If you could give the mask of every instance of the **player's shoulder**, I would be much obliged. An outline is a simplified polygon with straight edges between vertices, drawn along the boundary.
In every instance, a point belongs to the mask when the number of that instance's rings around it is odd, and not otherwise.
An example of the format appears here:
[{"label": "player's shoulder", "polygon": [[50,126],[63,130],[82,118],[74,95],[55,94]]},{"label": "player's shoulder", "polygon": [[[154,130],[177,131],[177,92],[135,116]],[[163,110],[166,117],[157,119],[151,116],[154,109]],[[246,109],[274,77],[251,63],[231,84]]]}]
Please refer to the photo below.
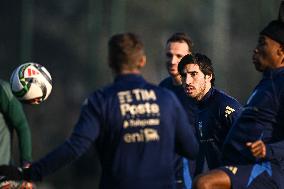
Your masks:
[{"label": "player's shoulder", "polygon": [[238,100],[232,96],[230,95],[226,92],[222,90],[215,88],[214,89],[215,96],[219,99],[217,100],[226,101],[224,102],[229,101],[238,102]]},{"label": "player's shoulder", "polygon": [[169,95],[171,96],[173,92],[168,89],[146,81],[142,84],[144,85],[134,87],[132,86],[123,86],[123,87],[114,83],[109,84],[105,86],[95,90],[91,93],[91,96],[101,96],[106,98],[111,97],[112,97],[118,93],[124,91],[129,91],[139,89],[147,90],[151,90],[156,91],[154,92],[158,94],[162,93],[164,95]]},{"label": "player's shoulder", "polygon": [[160,85],[161,84],[157,85],[152,83],[148,83],[148,86],[154,90],[160,93],[162,93],[166,95],[170,95],[170,96],[175,94],[168,88]]},{"label": "player's shoulder", "polygon": [[284,85],[284,68],[282,69],[281,69],[277,72],[273,78],[276,85],[279,86],[283,91]]},{"label": "player's shoulder", "polygon": [[271,70],[267,72],[264,73],[265,76],[268,72],[270,76],[271,74],[272,76],[272,77],[277,79],[284,80],[284,67],[280,68],[274,70]]},{"label": "player's shoulder", "polygon": [[172,99],[176,100],[176,97],[174,93],[169,89],[150,82],[149,82],[145,80],[136,86],[129,86],[112,83],[93,91],[89,96],[89,98],[105,101],[106,100],[115,98],[118,94],[119,93],[128,92],[132,93],[133,90],[138,90],[136,89],[142,90],[146,90],[151,93],[154,92],[155,94],[158,98],[167,99],[170,101],[170,99]]},{"label": "player's shoulder", "polygon": [[224,91],[216,88],[214,88],[214,93],[215,99],[222,107],[222,105],[225,106],[231,105],[232,106],[241,107],[241,105],[236,98],[235,98]]},{"label": "player's shoulder", "polygon": [[146,82],[144,86],[143,85],[143,89],[148,90],[153,90],[159,99],[160,98],[166,98],[164,99],[176,98],[175,94],[171,90],[167,88],[150,82]]},{"label": "player's shoulder", "polygon": [[1,79],[0,80],[0,91],[1,95],[3,95],[7,96],[8,99],[12,99],[14,97],[11,90],[9,82],[5,81]]},{"label": "player's shoulder", "polygon": [[167,87],[172,84],[172,80],[170,76],[167,77],[160,82],[159,85],[159,86],[163,87]]},{"label": "player's shoulder", "polygon": [[108,85],[102,87],[94,90],[89,94],[89,98],[94,99],[102,100],[103,98],[107,98],[108,96],[110,97],[114,95],[115,91],[115,90],[112,84],[108,84]]}]

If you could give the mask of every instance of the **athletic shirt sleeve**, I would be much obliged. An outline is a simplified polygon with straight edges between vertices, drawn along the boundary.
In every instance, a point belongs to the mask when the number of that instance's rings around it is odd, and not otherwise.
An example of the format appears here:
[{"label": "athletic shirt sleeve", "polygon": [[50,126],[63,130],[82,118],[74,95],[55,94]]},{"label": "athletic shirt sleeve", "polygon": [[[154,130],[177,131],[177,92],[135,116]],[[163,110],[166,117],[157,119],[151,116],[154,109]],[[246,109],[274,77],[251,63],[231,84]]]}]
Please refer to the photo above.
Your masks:
[{"label": "athletic shirt sleeve", "polygon": [[218,101],[222,102],[220,104],[219,111],[219,115],[220,119],[225,127],[228,129],[230,128],[237,118],[238,117],[240,112],[242,108],[242,106],[238,101],[233,98],[232,98],[229,96],[223,96],[221,100]]},{"label": "athletic shirt sleeve", "polygon": [[1,108],[1,112],[3,113],[5,121],[10,129],[11,130],[15,129],[18,138],[20,154],[20,161],[23,165],[26,162],[30,162],[32,159],[32,153],[31,134],[27,119],[23,110],[21,103],[16,99],[12,93],[12,92],[8,83],[1,80],[0,83],[0,88]]},{"label": "athletic shirt sleeve", "polygon": [[256,87],[247,102],[229,133],[224,146],[224,157],[225,161],[231,163],[231,162],[240,164],[247,163],[254,163],[260,160],[253,156],[249,149],[245,144],[248,142],[253,142],[261,139],[267,146],[267,158],[269,159],[279,157],[282,159],[284,152],[281,148],[283,148],[283,127],[284,119],[283,121],[284,111],[281,98],[279,102],[279,97],[282,92],[277,88],[283,85],[283,79],[280,79],[279,83],[275,83],[275,79],[273,74],[266,72],[263,78]]},{"label": "athletic shirt sleeve", "polygon": [[98,96],[95,92],[95,95],[85,100],[82,106],[81,112],[77,123],[75,126],[73,131],[70,137],[61,145],[54,150],[38,161],[32,164],[31,168],[28,172],[27,178],[35,181],[40,180],[44,177],[69,164],[74,161],[86,152],[97,138],[99,133],[100,120],[100,108]]}]

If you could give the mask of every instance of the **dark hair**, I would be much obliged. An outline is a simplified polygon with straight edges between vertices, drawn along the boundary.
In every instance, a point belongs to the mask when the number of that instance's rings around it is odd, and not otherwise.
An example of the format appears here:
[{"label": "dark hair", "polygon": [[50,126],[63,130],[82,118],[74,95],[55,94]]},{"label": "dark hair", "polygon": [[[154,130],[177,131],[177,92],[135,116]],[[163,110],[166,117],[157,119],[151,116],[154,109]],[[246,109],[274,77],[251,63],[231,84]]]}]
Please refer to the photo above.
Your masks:
[{"label": "dark hair", "polygon": [[193,47],[193,43],[190,37],[186,34],[181,32],[176,32],[178,33],[174,33],[167,41],[166,44],[173,42],[183,42],[187,43],[189,51],[192,52]]},{"label": "dark hair", "polygon": [[212,75],[211,84],[213,87],[215,84],[215,75],[213,66],[211,60],[205,55],[198,53],[197,53],[193,55],[191,54],[185,55],[181,60],[178,65],[178,70],[181,75],[183,75],[182,70],[183,72],[184,67],[188,64],[197,64],[199,67],[201,71],[204,75]]},{"label": "dark hair", "polygon": [[260,35],[265,35],[277,42],[281,44],[282,45],[284,45],[284,1],[282,1],[280,5],[278,16],[278,19],[276,20],[271,21],[260,33]]},{"label": "dark hair", "polygon": [[144,46],[142,42],[137,35],[136,35],[132,33],[121,33],[123,34],[119,34],[112,36],[108,43],[108,55],[109,65],[116,73],[120,73],[121,71],[125,69],[130,70],[137,69],[138,67],[136,63],[140,60],[141,57],[145,55],[144,50]]}]

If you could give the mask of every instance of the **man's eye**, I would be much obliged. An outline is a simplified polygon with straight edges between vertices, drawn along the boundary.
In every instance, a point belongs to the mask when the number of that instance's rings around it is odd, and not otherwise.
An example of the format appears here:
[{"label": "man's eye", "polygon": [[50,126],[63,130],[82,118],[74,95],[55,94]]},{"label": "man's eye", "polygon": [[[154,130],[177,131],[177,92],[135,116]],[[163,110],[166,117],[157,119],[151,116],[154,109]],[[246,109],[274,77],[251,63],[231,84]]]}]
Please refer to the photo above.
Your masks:
[{"label": "man's eye", "polygon": [[170,58],[174,56],[173,55],[169,53],[168,54],[167,52],[166,57]]},{"label": "man's eye", "polygon": [[258,45],[260,45],[261,46],[265,44],[265,39],[264,38],[260,38],[258,41]]},{"label": "man's eye", "polygon": [[263,40],[259,40],[258,43],[259,45],[263,45],[264,43],[264,41]]}]

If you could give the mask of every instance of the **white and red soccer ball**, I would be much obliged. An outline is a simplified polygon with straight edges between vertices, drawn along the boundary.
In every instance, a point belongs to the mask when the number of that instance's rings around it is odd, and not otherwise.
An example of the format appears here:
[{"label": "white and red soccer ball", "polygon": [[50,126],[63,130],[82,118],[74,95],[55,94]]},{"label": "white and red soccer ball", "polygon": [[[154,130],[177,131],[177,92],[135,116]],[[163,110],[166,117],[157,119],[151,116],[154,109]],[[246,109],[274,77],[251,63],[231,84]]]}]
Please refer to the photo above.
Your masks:
[{"label": "white and red soccer ball", "polygon": [[52,88],[52,79],[50,74],[47,69],[43,66],[39,64],[35,63],[26,63],[17,67],[13,72],[10,79],[10,83],[13,94],[21,101],[32,104],[38,104],[42,102],[47,99],[51,92]]}]

